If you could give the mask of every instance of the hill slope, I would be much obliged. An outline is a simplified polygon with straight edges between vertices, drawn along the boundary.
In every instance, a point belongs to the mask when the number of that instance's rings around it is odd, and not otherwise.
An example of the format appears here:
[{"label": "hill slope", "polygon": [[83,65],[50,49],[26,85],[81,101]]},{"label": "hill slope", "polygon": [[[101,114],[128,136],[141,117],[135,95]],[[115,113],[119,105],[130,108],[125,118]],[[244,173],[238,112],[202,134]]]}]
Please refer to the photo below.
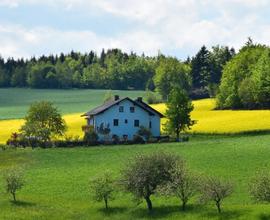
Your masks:
[{"label": "hill slope", "polygon": [[[193,137],[189,143],[179,143],[144,145],[101,147],[84,148],[35,150],[27,149],[20,149],[12,151],[4,151],[0,153],[0,173],[8,167],[16,165],[20,167],[25,167],[26,177],[26,187],[18,194],[19,204],[15,205],[9,202],[9,195],[5,194],[2,187],[3,182],[0,177],[0,219],[19,219],[23,220],[34,219],[119,219],[233,219],[269,219],[270,205],[255,204],[248,195],[248,184],[250,179],[259,168],[265,167],[270,168],[270,150],[269,146],[270,134],[261,136],[229,137],[205,136]],[[107,213],[102,210],[103,204],[91,202],[88,188],[89,178],[109,169],[118,177],[121,168],[137,153],[148,153],[158,150],[164,150],[183,157],[195,172],[227,178],[232,180],[235,185],[235,190],[232,196],[224,202],[222,216],[218,215],[213,203],[202,207],[197,204],[196,200],[191,201],[186,213],[180,212],[180,201],[175,198],[165,198],[153,196],[154,211],[152,215],[148,214],[144,202],[138,206],[132,201],[131,195],[122,192],[116,196],[116,200],[110,203],[111,211]]]}]

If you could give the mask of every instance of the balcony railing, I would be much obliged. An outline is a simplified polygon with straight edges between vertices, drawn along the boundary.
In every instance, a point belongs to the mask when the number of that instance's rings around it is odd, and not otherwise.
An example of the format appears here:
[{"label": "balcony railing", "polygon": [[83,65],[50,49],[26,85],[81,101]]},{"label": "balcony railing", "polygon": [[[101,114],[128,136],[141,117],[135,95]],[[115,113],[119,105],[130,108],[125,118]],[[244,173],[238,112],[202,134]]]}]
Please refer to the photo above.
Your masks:
[{"label": "balcony railing", "polygon": [[84,132],[88,132],[92,130],[94,130],[94,126],[92,125],[85,125],[83,126],[82,127],[82,131]]}]

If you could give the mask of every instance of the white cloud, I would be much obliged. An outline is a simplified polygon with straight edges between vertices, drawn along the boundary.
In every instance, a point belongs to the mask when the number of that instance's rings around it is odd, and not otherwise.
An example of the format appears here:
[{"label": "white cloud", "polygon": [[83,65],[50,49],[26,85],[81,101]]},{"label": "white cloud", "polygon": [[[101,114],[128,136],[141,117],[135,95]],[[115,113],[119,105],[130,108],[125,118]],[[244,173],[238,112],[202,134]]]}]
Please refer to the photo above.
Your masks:
[{"label": "white cloud", "polygon": [[210,46],[217,44],[223,44],[239,48],[246,40],[250,36],[259,42],[270,43],[270,37],[269,26],[260,13],[262,9],[270,8],[270,1],[266,0],[159,0],[152,1],[138,0],[66,0],[49,0],[45,1],[37,0],[0,0],[0,6],[17,7],[21,5],[36,5],[54,7],[71,11],[76,9],[76,11],[94,9],[104,12],[102,16],[108,15],[117,17],[130,22],[130,27],[118,33],[103,35],[98,34],[91,30],[62,30],[49,27],[39,26],[37,21],[37,28],[32,28],[15,25],[4,25],[0,23],[0,52],[4,56],[24,56],[39,55],[43,53],[52,53],[67,52],[73,49],[85,52],[91,49],[99,51],[103,48],[118,47],[128,52],[133,51],[140,53],[144,51],[147,54],[156,54],[159,49],[164,52],[169,51],[176,51],[180,55],[182,50],[189,51],[189,53],[182,56],[192,55],[196,51],[204,44]]}]

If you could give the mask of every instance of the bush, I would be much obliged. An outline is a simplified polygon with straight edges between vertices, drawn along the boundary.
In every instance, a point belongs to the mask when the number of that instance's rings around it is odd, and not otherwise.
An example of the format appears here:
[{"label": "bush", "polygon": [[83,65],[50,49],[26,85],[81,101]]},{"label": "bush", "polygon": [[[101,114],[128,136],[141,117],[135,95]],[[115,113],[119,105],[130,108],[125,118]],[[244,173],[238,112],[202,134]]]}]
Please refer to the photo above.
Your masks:
[{"label": "bush", "polygon": [[144,126],[140,126],[139,130],[137,131],[137,135],[141,136],[142,137],[147,141],[149,140],[149,139],[152,135],[151,131],[145,127]]},{"label": "bush", "polygon": [[250,193],[254,200],[255,199],[256,201],[265,202],[270,202],[270,172],[263,170],[265,171],[258,172],[255,177],[252,178],[250,185]]},{"label": "bush", "polygon": [[148,104],[155,104],[162,103],[163,101],[160,95],[157,94],[153,92],[149,91],[147,91],[146,96],[146,100]]},{"label": "bush", "polygon": [[83,139],[86,144],[91,146],[92,145],[97,145],[98,143],[98,137],[97,133],[93,130],[88,130],[90,131],[85,132],[84,137]]},{"label": "bush", "polygon": [[221,213],[221,204],[224,199],[229,196],[230,196],[233,190],[233,187],[231,183],[227,181],[222,180],[217,178],[211,177],[209,177],[202,181],[200,188],[201,193],[201,197],[200,201],[205,202],[211,201],[215,202],[215,204],[217,208],[219,213]]},{"label": "bush", "polygon": [[93,200],[100,202],[104,200],[105,208],[108,209],[108,201],[114,199],[113,193],[115,192],[115,183],[110,172],[105,172],[104,174],[95,178],[91,180],[90,181],[90,192],[91,190]]},{"label": "bush", "polygon": [[134,135],[133,138],[132,143],[135,144],[144,144],[145,142],[145,140],[139,135]]},{"label": "bush", "polygon": [[189,136],[184,136],[181,138],[182,142],[188,142],[189,140]]},{"label": "bush", "polygon": [[148,210],[152,210],[152,206],[151,195],[156,194],[157,188],[167,183],[171,178],[171,171],[175,166],[179,158],[171,154],[160,152],[156,152],[148,155],[137,155],[134,160],[128,163],[122,171],[122,175],[121,182],[126,191],[130,192],[138,199],[145,199],[147,204]]},{"label": "bush", "polygon": [[16,192],[21,189],[24,185],[23,175],[21,170],[15,169],[14,168],[7,171],[4,177],[6,184],[6,191],[12,195],[14,203],[15,201],[16,203]]}]

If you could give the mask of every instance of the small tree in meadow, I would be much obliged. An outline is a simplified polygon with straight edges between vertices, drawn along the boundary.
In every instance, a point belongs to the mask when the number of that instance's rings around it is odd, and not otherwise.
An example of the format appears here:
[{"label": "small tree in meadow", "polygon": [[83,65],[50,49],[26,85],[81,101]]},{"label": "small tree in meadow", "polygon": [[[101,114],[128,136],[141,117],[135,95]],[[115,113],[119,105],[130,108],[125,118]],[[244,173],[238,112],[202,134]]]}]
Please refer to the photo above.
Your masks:
[{"label": "small tree in meadow", "polygon": [[115,191],[115,182],[113,178],[112,177],[111,173],[107,172],[105,172],[105,173],[90,180],[90,192],[91,190],[93,200],[99,202],[103,201],[105,205],[105,208],[108,209],[108,204],[109,200],[114,200],[114,195],[113,195]]},{"label": "small tree in meadow", "polygon": [[198,189],[198,180],[185,165],[184,161],[179,161],[173,169],[172,168],[171,175],[171,181],[161,190],[166,193],[164,194],[171,195],[178,197],[181,201],[182,210],[184,211],[189,200],[197,193]]},{"label": "small tree in meadow", "polygon": [[171,171],[175,166],[176,163],[179,158],[173,155],[161,152],[156,152],[149,155],[137,155],[134,160],[128,163],[122,172],[122,177],[121,181],[126,191],[130,192],[139,200],[143,199],[146,201],[149,212],[152,210],[152,205],[151,196],[155,194],[158,187],[166,183],[171,180]]},{"label": "small tree in meadow", "polygon": [[250,193],[254,200],[261,202],[270,202],[270,172],[264,170],[259,172],[252,178],[250,185]]},{"label": "small tree in meadow", "polygon": [[44,101],[40,101],[42,102],[37,102],[31,105],[29,109],[25,118],[25,123],[20,129],[24,137],[30,139],[34,138],[40,140],[41,142],[45,142],[50,141],[52,137],[61,136],[63,136],[67,128],[64,120],[56,107],[54,107],[53,103]]},{"label": "small tree in meadow", "polygon": [[179,88],[173,88],[169,95],[167,104],[166,105],[167,109],[165,114],[168,120],[167,121],[165,125],[165,129],[170,133],[172,133],[176,135],[177,139],[178,142],[179,140],[180,132],[189,129],[195,123],[191,118],[190,114],[194,107],[193,107],[192,103],[187,94],[185,91]]},{"label": "small tree in meadow", "polygon": [[6,189],[6,192],[11,194],[14,202],[16,202],[16,195],[17,191],[21,189],[24,185],[24,182],[23,175],[22,171],[14,168],[9,170],[8,170],[4,176]]},{"label": "small tree in meadow", "polygon": [[213,201],[215,204],[217,208],[219,213],[221,213],[221,205],[223,200],[231,195],[233,191],[233,186],[230,182],[226,181],[217,178],[211,177],[209,177],[202,181],[200,189],[201,191],[201,197],[200,201],[204,202]]}]

